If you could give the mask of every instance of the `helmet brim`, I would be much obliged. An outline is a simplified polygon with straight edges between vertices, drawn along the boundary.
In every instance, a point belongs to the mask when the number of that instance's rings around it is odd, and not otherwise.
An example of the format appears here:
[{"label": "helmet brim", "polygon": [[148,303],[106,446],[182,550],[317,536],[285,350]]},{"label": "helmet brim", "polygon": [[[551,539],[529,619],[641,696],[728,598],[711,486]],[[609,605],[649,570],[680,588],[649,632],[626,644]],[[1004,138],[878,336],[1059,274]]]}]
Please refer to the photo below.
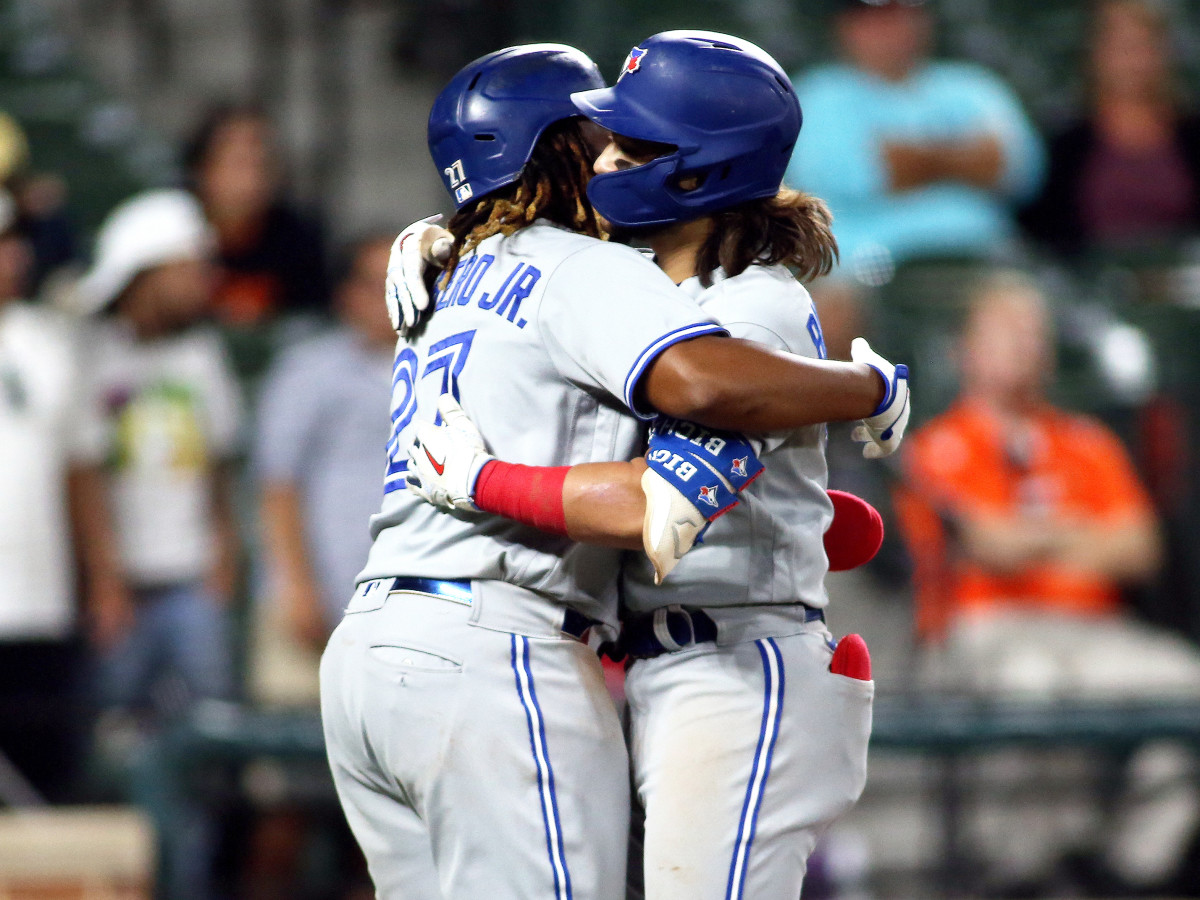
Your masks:
[{"label": "helmet brim", "polygon": [[655,117],[649,115],[614,87],[571,93],[571,100],[582,115],[611,132],[634,139],[681,146],[680,134],[668,134],[665,130],[655,127]]}]

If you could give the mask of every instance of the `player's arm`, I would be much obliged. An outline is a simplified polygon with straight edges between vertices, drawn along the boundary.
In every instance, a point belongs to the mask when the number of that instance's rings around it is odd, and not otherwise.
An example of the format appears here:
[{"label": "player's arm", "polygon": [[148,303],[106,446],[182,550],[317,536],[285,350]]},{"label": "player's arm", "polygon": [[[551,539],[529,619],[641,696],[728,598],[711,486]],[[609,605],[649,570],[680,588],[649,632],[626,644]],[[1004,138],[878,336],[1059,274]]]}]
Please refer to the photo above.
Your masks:
[{"label": "player's arm", "polygon": [[707,335],[674,344],[662,352],[643,375],[638,387],[639,406],[712,427],[762,432],[788,430],[825,422],[859,419],[871,415],[886,395],[886,387],[881,378],[864,363],[816,360],[766,348],[745,340],[721,336]]},{"label": "player's arm", "polygon": [[[442,424],[423,424],[409,453],[408,486],[411,492],[441,509],[486,511],[581,542],[632,549],[644,548],[660,583],[697,540],[710,523],[740,502],[739,494],[765,470],[750,442],[738,434],[710,432],[692,423],[660,418],[653,426],[645,460],[552,467],[523,466],[500,461],[490,455],[477,428],[451,395],[443,395],[439,402]],[[836,515],[824,538],[831,571],[851,569],[868,562],[877,552],[883,535],[882,519],[869,503],[841,491],[828,492]]]},{"label": "player's arm", "polygon": [[487,450],[482,435],[452,395],[444,393],[438,402],[441,424],[421,423],[410,449],[406,481],[411,492],[441,509],[488,512],[578,541],[630,549],[642,547],[654,565],[659,582],[668,574],[710,523],[740,502],[738,494],[764,470],[752,445],[742,435],[713,432],[691,423],[660,417],[652,426],[646,460],[550,467],[513,464],[495,459]]},{"label": "player's arm", "polygon": [[[862,420],[863,426],[855,431],[855,439],[867,443],[863,455],[873,458],[889,455],[900,445],[909,416],[908,367],[894,366],[872,351],[866,341],[858,337],[851,346],[852,362],[812,359],[769,349],[752,342],[722,336],[708,335],[672,344],[656,356],[638,382],[634,398],[637,406],[718,429],[746,432],[788,431],[824,422]],[[435,263],[449,234],[425,219],[406,228],[395,241],[386,284],[386,296],[393,323],[402,335],[410,331],[430,302],[424,278],[426,263]]]},{"label": "player's arm", "polygon": [[641,481],[648,464],[642,459],[551,467],[519,465],[495,459],[461,432],[461,423],[456,426],[426,426],[410,454],[408,484],[411,491],[439,508],[492,513],[579,542],[625,549],[642,549],[643,522],[646,516],[646,500]]},{"label": "player's arm", "polygon": [[550,467],[521,465],[498,460],[489,453],[478,429],[451,395],[443,395],[438,402],[442,424],[419,424],[417,439],[409,451],[408,489],[426,501],[447,510],[482,511],[496,514],[576,541],[626,549],[641,549],[647,504],[642,479],[649,466],[644,459]]},{"label": "player's arm", "polygon": [[570,466],[564,477],[562,492],[563,516],[568,537],[579,542],[637,550],[642,548],[642,529],[646,508],[646,499],[641,486],[641,479],[647,468],[646,460],[639,458],[626,462],[587,463]]},{"label": "player's arm", "polygon": [[864,426],[856,431],[854,439],[869,442],[863,454],[875,458],[893,452],[900,443],[909,417],[908,372],[906,365],[894,366],[873,352],[862,337],[852,342],[852,362],[812,359],[765,348],[752,342],[721,336],[703,336],[669,346],[654,360],[638,384],[636,397],[642,406],[714,428],[748,432],[786,431],[824,422],[862,420]]}]

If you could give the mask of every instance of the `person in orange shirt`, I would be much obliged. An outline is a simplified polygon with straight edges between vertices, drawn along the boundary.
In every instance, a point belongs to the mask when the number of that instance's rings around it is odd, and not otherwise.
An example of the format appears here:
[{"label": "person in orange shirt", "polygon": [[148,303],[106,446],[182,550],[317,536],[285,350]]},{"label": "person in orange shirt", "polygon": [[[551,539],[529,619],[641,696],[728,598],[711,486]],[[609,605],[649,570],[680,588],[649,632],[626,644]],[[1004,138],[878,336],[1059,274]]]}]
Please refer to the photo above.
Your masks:
[{"label": "person in orange shirt", "polygon": [[955,406],[922,429],[907,452],[907,488],[901,495],[902,514],[918,569],[918,630],[924,639],[939,640],[956,617],[1018,610],[1099,615],[1119,612],[1119,586],[1153,578],[1161,561],[1161,540],[1151,504],[1118,440],[1099,422],[1053,408],[1044,393],[1053,371],[1053,338],[1045,302],[1032,282],[1014,273],[999,273],[978,286],[961,344],[962,393]]},{"label": "person in orange shirt", "polygon": [[[1047,304],[1035,282],[1018,273],[998,272],[981,281],[973,293],[959,347],[962,391],[954,405],[911,436],[894,505],[915,566],[916,622],[927,686],[990,698],[1112,700],[1153,696],[1200,697],[1200,651],[1182,637],[1139,623],[1121,607],[1120,588],[1154,578],[1162,560],[1162,541],[1155,513],[1119,440],[1098,421],[1052,407],[1045,392],[1054,374],[1054,337]],[[1103,862],[1134,884],[1160,880],[1178,859],[1200,812],[1200,794],[1188,783],[1168,799],[1176,807],[1170,814],[1130,806],[1104,839]],[[1002,858],[1048,854],[1063,842],[1028,820],[1017,823]],[[1045,822],[1053,819],[1044,805],[1035,812]],[[1154,828],[1175,822],[1170,834]],[[1189,765],[1186,755],[1176,761],[1181,770]]]}]

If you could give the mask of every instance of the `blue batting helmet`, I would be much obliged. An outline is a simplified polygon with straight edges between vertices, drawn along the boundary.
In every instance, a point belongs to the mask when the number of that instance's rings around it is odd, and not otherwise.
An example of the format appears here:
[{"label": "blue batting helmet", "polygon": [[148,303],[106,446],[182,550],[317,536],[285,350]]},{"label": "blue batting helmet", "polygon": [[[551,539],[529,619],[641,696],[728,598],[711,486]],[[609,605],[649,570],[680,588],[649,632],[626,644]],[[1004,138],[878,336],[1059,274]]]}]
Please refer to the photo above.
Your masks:
[{"label": "blue batting helmet", "polygon": [[474,199],[516,181],[543,131],[556,121],[581,115],[570,100],[572,92],[591,90],[605,85],[596,65],[585,53],[566,45],[548,43],[519,46],[493,52],[464,67],[434,100],[428,123],[428,144],[432,157],[458,210]]},{"label": "blue batting helmet", "polygon": [[[662,225],[694,218],[752,199],[773,196],[779,189],[802,123],[801,108],[789,79],[773,58],[754,44],[732,36],[706,31],[669,31],[651,37],[632,50],[614,86],[572,95],[577,109],[608,130],[626,137],[674,145],[677,150],[642,165],[593,177],[587,192],[594,208],[609,221],[626,227]],[[701,184],[688,192],[678,186],[681,176],[696,176]]]}]

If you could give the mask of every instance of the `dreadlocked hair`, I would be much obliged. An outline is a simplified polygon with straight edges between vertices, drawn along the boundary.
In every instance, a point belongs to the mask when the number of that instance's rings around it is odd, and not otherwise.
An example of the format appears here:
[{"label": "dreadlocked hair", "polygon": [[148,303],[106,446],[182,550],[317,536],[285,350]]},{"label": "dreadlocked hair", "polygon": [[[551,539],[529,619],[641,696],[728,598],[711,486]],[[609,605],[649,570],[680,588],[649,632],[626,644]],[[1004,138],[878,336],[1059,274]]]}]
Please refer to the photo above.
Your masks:
[{"label": "dreadlocked hair", "polygon": [[705,288],[712,284],[712,273],[719,266],[731,277],[736,277],[752,265],[772,265],[783,263],[793,270],[802,282],[828,273],[839,256],[837,243],[832,231],[832,215],[824,201],[810,194],[782,187],[775,196],[751,201],[712,214],[713,227],[700,250],[697,265],[700,281]]},{"label": "dreadlocked hair", "polygon": [[446,226],[455,240],[438,284],[443,288],[447,285],[459,260],[486,239],[496,234],[511,235],[543,218],[582,234],[601,239],[608,239],[586,198],[586,186],[592,175],[591,161],[594,155],[583,134],[579,118],[571,118],[554,123],[543,132],[516,182],[481,198],[454,215]]}]

